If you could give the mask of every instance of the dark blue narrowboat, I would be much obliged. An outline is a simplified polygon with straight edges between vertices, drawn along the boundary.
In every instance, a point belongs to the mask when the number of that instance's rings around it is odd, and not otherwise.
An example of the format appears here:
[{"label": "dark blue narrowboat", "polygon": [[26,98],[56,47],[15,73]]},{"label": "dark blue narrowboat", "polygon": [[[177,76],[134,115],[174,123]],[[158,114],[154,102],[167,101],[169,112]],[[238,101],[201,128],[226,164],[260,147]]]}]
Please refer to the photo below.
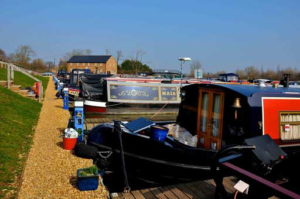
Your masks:
[{"label": "dark blue narrowboat", "polygon": [[103,124],[96,127],[91,130],[88,137],[88,144],[97,148],[99,155],[96,162],[104,171],[104,180],[111,191],[119,191],[129,187],[133,189],[148,186],[157,186],[212,178],[211,166],[217,153],[227,147],[234,145],[245,145],[245,140],[258,136],[267,135],[273,139],[281,148],[283,155],[271,157],[271,161],[266,163],[251,154],[246,154],[238,163],[244,165],[254,172],[260,175],[275,181],[277,177],[285,175],[289,182],[295,182],[300,175],[298,161],[300,150],[300,89],[277,87],[261,87],[253,85],[219,84],[193,84],[182,88],[181,98],[182,98],[176,123],[167,124],[155,122],[155,125],[163,126],[169,128],[169,133],[165,140],[152,139],[153,130],[149,124],[137,131],[128,130],[128,125],[116,121],[114,125]]}]

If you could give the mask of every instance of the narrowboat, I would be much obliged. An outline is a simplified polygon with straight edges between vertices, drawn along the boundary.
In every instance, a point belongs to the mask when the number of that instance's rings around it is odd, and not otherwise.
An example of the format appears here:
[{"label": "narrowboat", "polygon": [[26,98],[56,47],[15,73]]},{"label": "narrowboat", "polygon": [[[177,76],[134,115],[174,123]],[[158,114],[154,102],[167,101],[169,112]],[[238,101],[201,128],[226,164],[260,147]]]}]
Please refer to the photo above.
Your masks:
[{"label": "narrowboat", "polygon": [[[88,146],[93,146],[100,156],[94,157],[99,167],[103,169],[104,183],[106,183],[110,191],[119,191],[129,187],[135,189],[145,187],[158,186],[211,178],[211,166],[217,153],[224,148],[234,145],[244,145],[246,139],[264,135],[268,135],[282,148],[287,157],[272,157],[272,162],[262,163],[252,155],[241,160],[239,164],[245,165],[260,175],[274,179],[279,176],[286,175],[290,182],[295,182],[300,175],[299,169],[300,147],[300,89],[292,88],[285,88],[261,87],[253,85],[219,84],[192,84],[182,88],[180,106],[177,121],[173,123],[153,122],[144,119],[140,119],[127,123],[117,122],[113,125],[109,124],[102,124],[95,127],[90,131],[87,140]],[[156,127],[167,128],[168,133],[166,137],[157,138]],[[274,175],[272,168],[284,159],[286,166]]]},{"label": "narrowboat", "polygon": [[161,107],[168,108],[178,108],[180,101],[179,91],[181,85],[176,82],[172,82],[160,79],[134,78],[125,78],[109,77],[104,75],[96,74],[86,74],[81,76],[80,81],[80,96],[85,100],[93,101],[96,103],[106,103],[107,107],[105,109],[101,109],[101,111],[96,111],[100,108],[90,106],[86,109],[90,112],[104,112],[107,110],[125,108],[127,109],[132,107],[141,109],[156,108],[158,111]]}]

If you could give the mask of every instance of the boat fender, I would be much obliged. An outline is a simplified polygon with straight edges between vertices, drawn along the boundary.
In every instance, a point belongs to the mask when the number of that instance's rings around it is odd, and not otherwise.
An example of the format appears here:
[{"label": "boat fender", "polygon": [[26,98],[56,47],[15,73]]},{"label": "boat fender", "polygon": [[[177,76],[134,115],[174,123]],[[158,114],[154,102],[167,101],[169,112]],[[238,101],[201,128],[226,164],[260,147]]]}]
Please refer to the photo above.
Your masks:
[{"label": "boat fender", "polygon": [[75,146],[74,151],[75,155],[79,157],[90,159],[96,159],[98,156],[98,148],[94,146],[83,144],[85,143],[79,143]]}]

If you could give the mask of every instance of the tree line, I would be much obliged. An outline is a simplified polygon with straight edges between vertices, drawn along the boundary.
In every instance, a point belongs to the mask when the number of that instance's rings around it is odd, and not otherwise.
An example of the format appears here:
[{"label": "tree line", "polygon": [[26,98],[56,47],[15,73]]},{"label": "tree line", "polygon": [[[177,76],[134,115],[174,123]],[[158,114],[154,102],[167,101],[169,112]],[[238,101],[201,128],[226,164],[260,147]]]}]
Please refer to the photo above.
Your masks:
[{"label": "tree line", "polygon": [[[41,58],[37,58],[33,59],[36,54],[30,46],[26,45],[22,45],[17,48],[15,52],[7,55],[5,51],[0,48],[0,61],[4,61],[13,63],[24,68],[38,72],[42,72],[49,71],[54,68],[57,70],[62,70],[66,69],[66,64],[69,59],[73,56],[78,55],[91,55],[92,51],[88,49],[75,49],[71,51],[66,53],[59,61],[57,65],[52,61],[45,61]],[[243,69],[239,69],[235,71],[229,71],[235,73],[239,75],[240,79],[246,80],[261,79],[279,80],[282,79],[283,74],[290,74],[290,80],[300,80],[300,71],[295,68],[284,67],[278,66],[275,70],[269,69],[265,70],[254,66],[248,66]],[[151,73],[152,71],[151,67],[143,62],[143,57],[146,53],[145,51],[138,49],[140,50],[136,50],[133,56],[125,59],[122,50],[117,50],[114,57],[116,58],[118,69],[118,74],[130,74]],[[193,72],[195,69],[199,69],[203,68],[199,60],[194,60],[190,65],[190,74],[187,74],[187,76],[193,76]],[[215,73],[204,72],[204,78],[217,78],[219,74],[227,72],[225,71],[220,71]],[[110,49],[105,49],[105,54],[107,55],[111,54]]]},{"label": "tree line", "polygon": [[[263,68],[259,68],[255,66],[248,66],[244,68],[246,69],[239,69],[233,72],[240,76],[238,77],[242,80],[246,80],[263,79],[276,80],[280,80],[282,79],[284,74],[290,74],[290,80],[296,81],[300,79],[300,71],[296,68],[287,67],[283,67],[277,66],[277,68],[275,69],[270,69],[264,70]],[[226,73],[226,71],[218,71],[220,72],[212,73],[204,73],[204,77],[207,78],[216,78],[220,75],[218,74]]]},{"label": "tree line", "polygon": [[[43,72],[50,71],[54,68],[57,67],[56,70],[66,70],[66,66],[67,62],[72,56],[81,55],[91,55],[92,51],[88,49],[75,49],[71,51],[66,53],[59,61],[57,65],[56,65],[54,61],[45,61],[40,58],[32,59],[36,54],[34,50],[30,46],[26,45],[22,45],[17,48],[15,52],[8,55],[3,49],[0,49],[0,61],[10,62],[22,67],[26,69],[38,72]],[[145,52],[141,50],[136,50],[135,56],[125,59],[121,64],[120,62],[123,57],[123,54],[121,50],[117,50],[115,57],[118,65],[118,70],[120,74],[133,74],[150,72],[152,71],[151,67],[143,63],[142,64],[142,59]],[[108,55],[110,54],[110,50],[106,49],[104,54]]]},{"label": "tree line", "polygon": [[50,61],[44,61],[43,59],[39,58],[33,59],[33,58],[36,54],[35,52],[30,46],[26,45],[22,45],[17,48],[15,52],[8,55],[7,54],[3,49],[0,49],[0,61],[3,61],[13,63],[26,69],[38,72],[43,72],[48,71],[55,66],[55,63]]}]

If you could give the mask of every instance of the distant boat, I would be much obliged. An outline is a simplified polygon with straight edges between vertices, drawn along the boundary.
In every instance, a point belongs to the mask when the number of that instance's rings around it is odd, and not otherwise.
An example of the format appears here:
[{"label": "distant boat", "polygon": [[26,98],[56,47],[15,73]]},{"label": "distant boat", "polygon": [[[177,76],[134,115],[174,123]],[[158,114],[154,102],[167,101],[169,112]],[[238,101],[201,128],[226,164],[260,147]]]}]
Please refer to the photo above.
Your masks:
[{"label": "distant boat", "polygon": [[106,102],[93,101],[89,100],[84,100],[84,110],[85,112],[94,113],[106,112]]}]

